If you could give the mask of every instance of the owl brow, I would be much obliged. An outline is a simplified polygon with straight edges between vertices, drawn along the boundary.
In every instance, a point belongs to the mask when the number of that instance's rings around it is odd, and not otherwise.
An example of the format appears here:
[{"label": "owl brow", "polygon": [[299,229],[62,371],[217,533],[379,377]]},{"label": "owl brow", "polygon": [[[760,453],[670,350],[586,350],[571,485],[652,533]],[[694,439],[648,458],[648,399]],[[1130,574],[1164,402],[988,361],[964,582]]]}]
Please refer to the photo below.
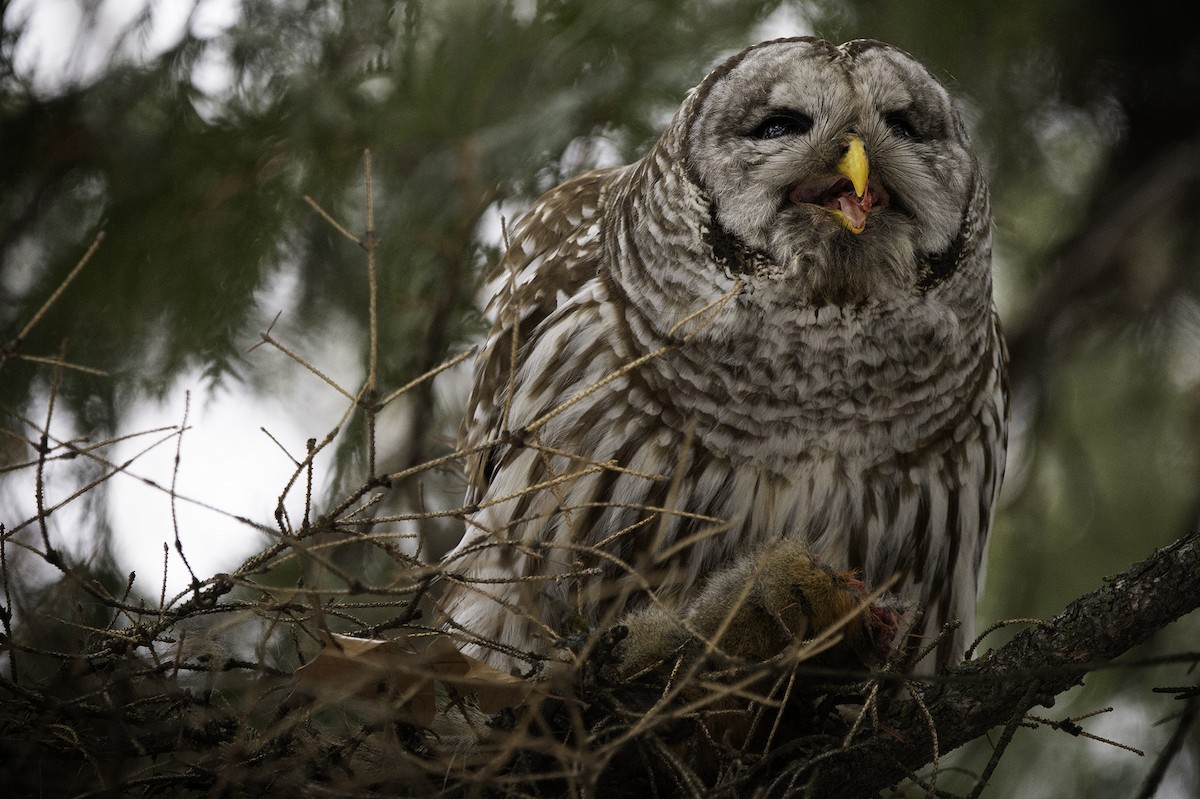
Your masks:
[{"label": "owl brow", "polygon": [[[732,72],[753,53],[771,46],[790,44],[829,45],[820,38],[811,36],[797,36],[764,41],[746,48],[727,59],[712,70],[695,89],[689,100],[693,109],[699,108],[705,101],[715,85]],[[685,139],[690,138],[698,114],[692,114],[692,119],[683,131]]]},{"label": "owl brow", "polygon": [[801,43],[813,45],[829,45],[825,41],[813,36],[796,36],[765,41],[750,46],[731,56],[711,71],[696,88],[697,100],[702,102],[715,84],[735,69],[748,57],[759,50],[776,45]]}]

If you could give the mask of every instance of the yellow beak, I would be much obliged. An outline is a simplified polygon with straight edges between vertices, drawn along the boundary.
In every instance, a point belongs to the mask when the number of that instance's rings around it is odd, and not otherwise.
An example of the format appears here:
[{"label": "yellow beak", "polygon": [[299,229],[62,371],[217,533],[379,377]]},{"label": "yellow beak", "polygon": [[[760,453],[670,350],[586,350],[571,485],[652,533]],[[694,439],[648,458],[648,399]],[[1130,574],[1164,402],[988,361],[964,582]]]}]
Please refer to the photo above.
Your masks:
[{"label": "yellow beak", "polygon": [[850,180],[854,188],[857,197],[862,198],[866,190],[869,173],[869,163],[863,142],[858,136],[850,136],[846,153],[836,166],[836,171]]}]

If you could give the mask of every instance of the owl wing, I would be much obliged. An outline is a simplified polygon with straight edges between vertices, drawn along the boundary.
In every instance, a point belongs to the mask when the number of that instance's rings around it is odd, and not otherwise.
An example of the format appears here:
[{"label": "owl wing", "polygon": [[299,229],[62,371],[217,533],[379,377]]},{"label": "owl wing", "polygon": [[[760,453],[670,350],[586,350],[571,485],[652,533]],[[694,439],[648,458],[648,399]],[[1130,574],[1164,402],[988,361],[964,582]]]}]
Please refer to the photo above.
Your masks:
[{"label": "owl wing", "polygon": [[[491,328],[477,360],[473,389],[459,437],[459,448],[468,451],[498,438],[506,429],[505,408],[513,370],[514,343],[518,355],[534,330],[597,274],[601,253],[600,214],[605,193],[613,178],[624,166],[589,171],[563,183],[542,196],[518,224],[506,250],[486,282],[483,293],[491,297],[483,313]],[[468,486],[465,504],[472,505],[483,497],[496,471],[502,443],[467,456],[465,467]]]}]

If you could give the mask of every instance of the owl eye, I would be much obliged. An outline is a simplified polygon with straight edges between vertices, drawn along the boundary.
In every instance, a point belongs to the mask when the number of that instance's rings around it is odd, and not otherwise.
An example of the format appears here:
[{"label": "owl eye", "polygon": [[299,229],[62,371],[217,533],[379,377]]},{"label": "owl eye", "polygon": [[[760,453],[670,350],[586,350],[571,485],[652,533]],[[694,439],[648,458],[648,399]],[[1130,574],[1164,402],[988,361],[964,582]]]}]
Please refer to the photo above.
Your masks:
[{"label": "owl eye", "polygon": [[751,138],[762,140],[774,139],[790,135],[801,135],[808,132],[814,125],[812,118],[802,113],[789,111],[770,114],[747,135]]},{"label": "owl eye", "polygon": [[921,137],[912,121],[905,112],[891,112],[885,116],[885,122],[891,132],[899,138],[908,139],[919,140]]}]

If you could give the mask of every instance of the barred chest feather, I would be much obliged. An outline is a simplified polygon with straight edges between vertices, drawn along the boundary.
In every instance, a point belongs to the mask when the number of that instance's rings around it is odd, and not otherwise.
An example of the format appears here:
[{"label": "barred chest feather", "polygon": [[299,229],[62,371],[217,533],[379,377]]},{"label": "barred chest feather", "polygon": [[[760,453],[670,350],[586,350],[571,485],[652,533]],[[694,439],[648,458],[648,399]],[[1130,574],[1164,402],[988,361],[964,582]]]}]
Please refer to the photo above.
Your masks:
[{"label": "barred chest feather", "polygon": [[[561,307],[522,360],[512,401],[511,429],[537,427],[491,485],[490,497],[513,497],[481,509],[475,522],[494,539],[459,562],[508,612],[487,601],[461,602],[454,617],[467,628],[519,649],[542,637],[542,649],[564,630],[610,624],[627,608],[653,599],[668,605],[686,600],[687,588],[733,557],[785,535],[805,539],[817,555],[835,567],[859,569],[868,585],[880,585],[899,572],[898,594],[928,604],[926,631],[933,635],[946,620],[974,607],[977,575],[1002,467],[1004,406],[1001,355],[990,313],[965,340],[958,319],[941,319],[919,304],[883,315],[864,308],[854,316],[833,308],[821,314],[766,314],[752,298],[733,296],[694,337],[623,373],[629,363],[664,346],[664,337],[638,325],[639,311],[614,301],[598,278]],[[973,635],[969,618],[946,648],[958,652]],[[556,413],[562,402],[598,383],[603,387]],[[569,390],[558,381],[569,363],[572,370]],[[558,480],[554,486],[523,494],[528,486]],[[955,588],[944,601],[935,598],[948,585]]]}]

